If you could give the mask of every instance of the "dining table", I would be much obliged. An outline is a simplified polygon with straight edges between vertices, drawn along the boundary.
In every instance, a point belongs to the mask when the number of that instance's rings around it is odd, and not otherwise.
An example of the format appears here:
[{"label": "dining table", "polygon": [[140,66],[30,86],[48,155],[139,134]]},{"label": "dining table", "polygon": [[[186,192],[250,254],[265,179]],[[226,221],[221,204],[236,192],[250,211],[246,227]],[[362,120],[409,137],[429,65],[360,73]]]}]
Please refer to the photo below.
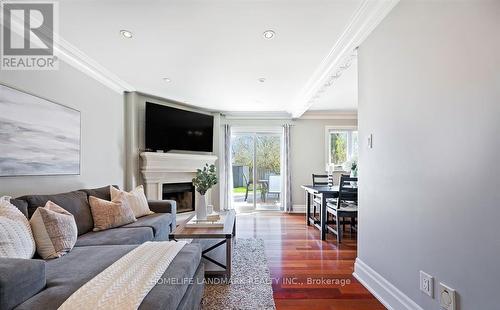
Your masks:
[{"label": "dining table", "polygon": [[[326,204],[326,200],[330,198],[337,198],[339,195],[339,186],[325,186],[302,185],[301,188],[305,190],[306,198],[306,223],[308,226],[312,225],[319,229],[320,231],[321,240],[326,240],[327,228],[327,219]],[[320,218],[319,220],[314,217],[314,214],[311,214],[311,206],[313,202],[313,197],[318,194],[322,200],[320,206]]]}]

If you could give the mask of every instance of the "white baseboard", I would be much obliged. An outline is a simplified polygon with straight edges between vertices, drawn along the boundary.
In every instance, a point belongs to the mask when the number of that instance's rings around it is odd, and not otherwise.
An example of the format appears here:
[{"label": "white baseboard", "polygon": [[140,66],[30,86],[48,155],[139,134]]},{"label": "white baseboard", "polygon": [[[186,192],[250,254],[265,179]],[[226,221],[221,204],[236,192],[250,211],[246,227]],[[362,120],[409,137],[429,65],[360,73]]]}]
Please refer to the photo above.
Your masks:
[{"label": "white baseboard", "polygon": [[304,213],[305,215],[306,211],[306,206],[304,205],[299,205],[296,204],[292,205],[292,211],[288,213]]},{"label": "white baseboard", "polygon": [[424,310],[419,305],[398,289],[382,276],[358,258],[355,260],[355,269],[353,276],[365,287],[386,307],[391,310],[398,310],[402,309],[413,310]]}]

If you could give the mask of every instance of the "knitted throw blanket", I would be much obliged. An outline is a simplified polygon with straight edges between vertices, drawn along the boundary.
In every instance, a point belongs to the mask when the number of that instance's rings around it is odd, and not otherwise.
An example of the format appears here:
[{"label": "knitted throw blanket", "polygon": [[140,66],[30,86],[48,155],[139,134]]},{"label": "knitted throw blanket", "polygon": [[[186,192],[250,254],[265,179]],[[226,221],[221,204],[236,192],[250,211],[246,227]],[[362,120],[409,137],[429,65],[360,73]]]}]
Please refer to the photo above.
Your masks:
[{"label": "knitted throw blanket", "polygon": [[137,309],[145,297],[156,284],[177,254],[187,242],[180,241],[178,242],[170,241],[164,241],[162,242],[146,242],[125,255],[80,288],[69,297],[58,309],[64,310],[69,309],[73,310],[78,309],[118,309],[122,310],[133,309]]}]

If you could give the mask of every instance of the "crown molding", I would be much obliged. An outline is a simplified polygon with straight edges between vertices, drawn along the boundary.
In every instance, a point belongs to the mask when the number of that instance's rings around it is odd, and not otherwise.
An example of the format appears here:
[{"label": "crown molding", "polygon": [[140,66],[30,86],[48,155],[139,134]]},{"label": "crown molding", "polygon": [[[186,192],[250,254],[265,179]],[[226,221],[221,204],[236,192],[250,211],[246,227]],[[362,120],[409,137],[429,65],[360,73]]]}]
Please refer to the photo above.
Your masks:
[{"label": "crown molding", "polygon": [[257,120],[261,120],[265,119],[270,120],[284,120],[291,119],[291,115],[287,112],[273,111],[266,112],[222,112],[222,115],[227,119],[232,119],[236,120],[238,119]]},{"label": "crown molding", "polygon": [[[54,33],[54,56],[82,72],[114,91],[121,94],[127,91],[134,91],[135,89],[129,84],[104,67],[80,50],[61,37],[59,33]],[[15,19],[11,19],[11,30],[19,35],[24,36],[24,25],[19,21]],[[52,29],[42,28],[42,34],[44,35]]]},{"label": "crown molding", "polygon": [[62,60],[68,64],[86,74],[100,83],[118,93],[130,92],[135,91],[134,87],[113,73],[84,53],[59,36],[54,47],[56,54]]},{"label": "crown molding", "polygon": [[330,86],[333,82],[351,62],[357,48],[394,7],[400,0],[364,0],[353,15],[349,23],[340,37],[330,51],[310,78],[304,87],[299,93],[292,107],[289,111],[294,118],[299,118],[311,107],[315,100],[321,96],[326,87]]},{"label": "crown molding", "polygon": [[197,106],[184,102],[172,99],[158,95],[153,95],[155,94],[139,91],[132,92],[126,92],[129,94],[136,94],[142,97],[143,100],[148,101],[155,101],[152,103],[156,103],[166,105],[170,105],[174,107],[195,112],[200,113],[212,114],[216,114],[220,113],[218,110],[205,108],[203,107]]},{"label": "crown molding", "polygon": [[356,111],[308,111],[301,115],[302,116],[298,119],[323,120],[327,119],[344,120],[356,120],[358,119],[358,115]]}]

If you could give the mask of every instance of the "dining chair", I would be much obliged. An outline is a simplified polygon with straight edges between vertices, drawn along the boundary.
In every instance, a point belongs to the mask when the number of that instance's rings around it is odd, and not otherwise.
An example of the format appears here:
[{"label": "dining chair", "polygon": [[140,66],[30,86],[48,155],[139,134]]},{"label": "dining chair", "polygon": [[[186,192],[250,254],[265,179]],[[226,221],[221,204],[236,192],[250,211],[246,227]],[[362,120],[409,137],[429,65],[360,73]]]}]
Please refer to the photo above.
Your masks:
[{"label": "dining chair", "polygon": [[[349,218],[350,229],[351,233],[355,225],[358,213],[358,192],[357,183],[358,179],[354,177],[350,177],[349,175],[342,175],[340,179],[339,190],[339,194],[338,198],[328,202],[326,208],[327,216],[331,215],[333,219],[332,221],[326,221],[327,225],[326,229],[336,235],[337,241],[337,245],[341,243],[343,230],[345,230],[345,218]],[[335,228],[330,225],[328,224],[334,224]]]},{"label": "dining chair", "polygon": [[312,174],[313,187],[314,186],[328,186],[328,175],[320,174]]},{"label": "dining chair", "polygon": [[281,175],[271,175],[272,176],[269,176],[268,184],[269,182],[267,194],[272,195],[270,194],[275,194],[279,200],[281,192],[281,183],[282,179]]},{"label": "dining chair", "polygon": [[[323,174],[312,174],[313,182],[313,186],[330,186],[331,180],[329,179],[331,176]],[[318,198],[317,202],[319,203],[321,202],[319,198]],[[332,199],[332,198],[328,198],[327,201],[333,200]]]},{"label": "dining chair", "polygon": [[[317,209],[321,211],[322,198],[323,200],[322,194],[314,194],[313,197],[313,216],[315,224],[320,222],[320,216],[316,217]],[[322,174],[312,174],[312,179],[313,187],[316,186],[328,186],[328,175]]]}]

